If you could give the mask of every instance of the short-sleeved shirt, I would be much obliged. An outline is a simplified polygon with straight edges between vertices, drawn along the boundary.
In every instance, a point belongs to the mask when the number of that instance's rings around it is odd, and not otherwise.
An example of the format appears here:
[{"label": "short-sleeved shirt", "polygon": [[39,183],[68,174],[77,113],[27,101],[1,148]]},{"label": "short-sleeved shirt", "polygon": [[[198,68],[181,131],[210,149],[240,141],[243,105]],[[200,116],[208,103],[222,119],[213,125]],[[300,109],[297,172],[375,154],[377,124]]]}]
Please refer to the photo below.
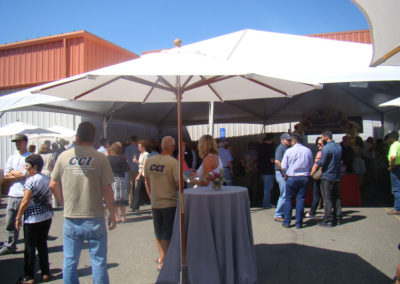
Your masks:
[{"label": "short-sleeved shirt", "polygon": [[225,169],[225,167],[229,167],[229,162],[232,162],[233,160],[233,158],[231,152],[227,149],[223,147],[218,148],[219,156],[222,162],[222,165]]},{"label": "short-sleeved shirt", "polygon": [[396,157],[395,164],[396,165],[400,165],[400,142],[398,141],[396,141],[392,143],[389,149],[388,157],[389,163],[390,164],[391,157]]},{"label": "short-sleeved shirt", "polygon": [[26,179],[24,186],[25,190],[28,190],[32,192],[32,197],[28,206],[24,213],[24,223],[38,223],[52,218],[53,215],[51,203],[51,192],[49,186],[50,179],[43,174],[39,173]]},{"label": "short-sleeved shirt", "polygon": [[177,205],[178,198],[177,183],[179,179],[178,174],[178,161],[174,158],[168,155],[157,155],[152,157],[147,160],[144,172],[144,176],[149,179],[150,183],[151,192],[150,196],[151,202],[152,207],[158,209],[173,207]]},{"label": "short-sleeved shirt", "polygon": [[131,172],[132,171],[138,171],[138,165],[132,161],[135,155],[137,159],[139,157],[140,153],[138,149],[138,146],[134,144],[131,144],[125,148],[125,155],[129,164]]},{"label": "short-sleeved shirt", "polygon": [[274,164],[276,163],[271,162],[271,159],[275,159],[275,146],[274,144],[262,143],[259,148],[258,153],[259,168],[260,174],[265,175],[272,175],[275,173],[274,168]]},{"label": "short-sleeved shirt", "polygon": [[248,150],[243,154],[243,158],[244,166],[245,173],[258,173],[258,155],[256,150]]},{"label": "short-sleeved shirt", "polygon": [[285,171],[287,175],[292,177],[299,176],[309,176],[309,174],[313,164],[313,158],[311,150],[300,143],[296,143],[296,144],[286,151],[283,157],[281,165],[283,171]]},{"label": "short-sleeved shirt", "polygon": [[[7,161],[4,172],[4,175],[11,172],[12,170],[19,171],[23,171],[25,168],[25,158],[33,153],[29,152],[26,152],[22,155],[17,151],[16,150],[15,154],[10,157]],[[10,187],[8,195],[11,197],[23,197],[24,191],[24,187],[25,179],[22,179],[14,181]]]},{"label": "short-sleeved shirt", "polygon": [[109,161],[106,156],[90,146],[85,146],[77,145],[77,146],[62,153],[59,157],[51,176],[54,181],[61,182],[64,200],[64,216],[68,218],[97,218],[104,217],[103,201],[103,195],[102,191],[104,186],[111,185],[114,181],[114,176]]},{"label": "short-sleeved shirt", "polygon": [[109,159],[109,160],[113,173],[115,177],[123,177],[125,176],[125,172],[128,172],[130,169],[129,165],[126,160],[125,158],[120,155],[110,155],[106,157]]},{"label": "short-sleeved shirt", "polygon": [[[277,160],[281,162],[283,158],[284,154],[289,147],[288,147],[282,143],[279,145],[278,145],[275,151],[275,160]],[[275,165],[275,170],[277,171],[281,170],[280,169],[276,163]]]}]

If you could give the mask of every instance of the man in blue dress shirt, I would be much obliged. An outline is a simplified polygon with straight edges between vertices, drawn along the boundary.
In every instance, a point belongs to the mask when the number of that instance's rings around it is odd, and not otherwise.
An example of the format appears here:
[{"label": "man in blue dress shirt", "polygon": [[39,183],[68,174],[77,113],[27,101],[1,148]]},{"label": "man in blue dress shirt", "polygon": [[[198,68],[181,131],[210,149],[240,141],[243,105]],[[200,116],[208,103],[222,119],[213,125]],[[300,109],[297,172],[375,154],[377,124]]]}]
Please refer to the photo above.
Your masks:
[{"label": "man in blue dress shirt", "polygon": [[[322,134],[322,138],[328,143],[322,148],[321,159],[315,163],[320,167],[322,167],[321,190],[324,202],[324,220],[319,223],[320,226],[329,228],[333,226],[341,223],[341,202],[339,193],[341,176],[342,154],[342,147],[332,140],[332,131],[326,131]],[[316,166],[311,173],[312,174],[317,170]]]},{"label": "man in blue dress shirt", "polygon": [[286,151],[283,157],[281,165],[282,169],[287,177],[286,184],[286,191],[284,213],[284,220],[282,224],[283,227],[289,228],[292,216],[292,203],[295,196],[296,196],[296,228],[300,229],[302,226],[304,214],[304,202],[308,186],[310,171],[313,165],[313,158],[311,150],[303,145],[303,137],[296,133],[291,136],[292,140],[292,147]]}]

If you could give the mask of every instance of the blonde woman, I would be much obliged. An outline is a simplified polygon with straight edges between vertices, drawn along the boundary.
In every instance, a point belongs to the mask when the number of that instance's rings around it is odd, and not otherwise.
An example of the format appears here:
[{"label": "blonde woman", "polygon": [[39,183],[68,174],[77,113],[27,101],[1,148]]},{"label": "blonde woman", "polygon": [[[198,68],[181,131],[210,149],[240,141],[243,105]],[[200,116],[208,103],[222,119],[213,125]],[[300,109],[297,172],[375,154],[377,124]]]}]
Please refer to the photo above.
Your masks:
[{"label": "blonde woman", "polygon": [[[119,221],[126,222],[126,206],[128,206],[128,198],[129,194],[128,189],[128,185],[125,179],[125,173],[130,170],[129,164],[127,162],[126,158],[122,156],[123,152],[123,147],[121,142],[114,142],[110,147],[110,155],[106,156],[109,160],[115,178],[115,180],[112,184],[114,195],[115,204],[117,208],[115,212],[116,212],[116,219]],[[120,208],[121,214],[121,220],[118,219],[118,208]]]},{"label": "blonde woman", "polygon": [[198,145],[199,155],[203,160],[203,161],[199,168],[195,173],[198,179],[191,179],[190,183],[193,185],[203,186],[207,186],[210,181],[206,179],[207,175],[211,172],[222,169],[222,163],[219,158],[218,154],[218,150],[216,142],[212,136],[208,135],[204,135],[200,137]]}]

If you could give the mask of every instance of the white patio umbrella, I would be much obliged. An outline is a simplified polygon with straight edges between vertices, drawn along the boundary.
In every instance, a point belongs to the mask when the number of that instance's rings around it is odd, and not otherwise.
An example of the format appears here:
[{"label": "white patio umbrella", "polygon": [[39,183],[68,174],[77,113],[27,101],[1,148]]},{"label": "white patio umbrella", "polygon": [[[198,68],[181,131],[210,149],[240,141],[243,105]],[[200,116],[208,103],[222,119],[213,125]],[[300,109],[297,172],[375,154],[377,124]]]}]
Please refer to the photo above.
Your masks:
[{"label": "white patio umbrella", "polygon": [[36,134],[29,136],[29,140],[32,141],[37,141],[47,139],[57,138],[56,139],[60,138],[67,139],[71,139],[76,135],[76,131],[73,130],[68,128],[63,127],[58,125],[53,126],[45,129],[53,133],[40,134]]},{"label": "white patio umbrella", "polygon": [[[221,101],[266,98],[274,98],[294,95],[312,90],[314,86],[267,76],[261,73],[255,74],[244,65],[238,66],[223,60],[219,60],[198,52],[185,52],[183,48],[175,48],[171,50],[145,55],[140,58],[93,71],[47,84],[38,87],[35,92],[73,100],[102,101],[139,102],[145,103],[158,102],[173,102],[177,103],[179,150],[180,185],[182,244],[185,243],[184,223],[182,149],[182,133],[181,102],[200,102]],[[182,272],[185,276],[186,266],[186,259],[185,246],[182,245]],[[187,279],[183,275],[183,280]]]},{"label": "white patio umbrella", "polygon": [[18,134],[30,135],[31,134],[48,134],[53,133],[51,134],[58,133],[53,131],[52,131],[41,128],[38,127],[33,125],[18,121],[18,122],[11,123],[6,125],[6,126],[0,128],[0,137],[3,136],[10,136]]},{"label": "white patio umbrella", "polygon": [[400,22],[399,14],[400,10],[400,0],[352,0],[360,9],[364,14],[368,20],[370,27],[374,49],[372,61],[370,66],[374,67],[379,65],[398,66],[400,65],[400,28],[399,30]]},{"label": "white patio umbrella", "polygon": [[379,107],[384,107],[391,106],[400,107],[400,97],[397,98],[392,100],[391,100],[381,104],[379,104]]}]

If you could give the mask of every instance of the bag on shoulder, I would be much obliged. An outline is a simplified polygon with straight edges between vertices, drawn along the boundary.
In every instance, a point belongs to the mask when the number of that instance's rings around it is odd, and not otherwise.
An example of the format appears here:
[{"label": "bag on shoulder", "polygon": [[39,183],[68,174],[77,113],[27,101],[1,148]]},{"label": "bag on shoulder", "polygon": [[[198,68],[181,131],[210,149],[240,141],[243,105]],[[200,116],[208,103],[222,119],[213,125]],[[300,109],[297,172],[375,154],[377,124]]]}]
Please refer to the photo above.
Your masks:
[{"label": "bag on shoulder", "polygon": [[321,179],[322,175],[322,167],[319,167],[317,170],[312,176],[313,179],[317,180]]}]

